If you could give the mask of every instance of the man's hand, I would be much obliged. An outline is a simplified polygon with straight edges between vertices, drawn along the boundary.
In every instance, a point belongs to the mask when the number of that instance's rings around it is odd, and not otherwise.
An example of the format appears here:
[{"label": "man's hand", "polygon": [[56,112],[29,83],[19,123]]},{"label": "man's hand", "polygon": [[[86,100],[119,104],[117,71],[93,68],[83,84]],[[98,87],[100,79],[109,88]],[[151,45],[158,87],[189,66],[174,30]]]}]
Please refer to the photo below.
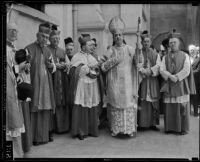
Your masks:
[{"label": "man's hand", "polygon": [[145,72],[145,70],[142,66],[140,69],[139,67],[139,73],[140,71],[143,75]]},{"label": "man's hand", "polygon": [[30,67],[31,67],[30,63],[26,63],[25,66],[25,71],[30,72]]},{"label": "man's hand", "polygon": [[140,72],[140,69],[144,69],[143,66],[143,64],[142,63],[138,63],[137,66],[137,68]]},{"label": "man's hand", "polygon": [[88,76],[92,79],[93,79],[97,78],[97,73],[95,71],[91,70],[90,71],[88,74]]},{"label": "man's hand", "polygon": [[97,64],[93,65],[88,65],[89,68],[94,69],[99,68],[99,65]]},{"label": "man's hand", "polygon": [[66,72],[67,70],[68,72],[71,66],[70,64],[65,63],[65,67],[64,71]]},{"label": "man's hand", "polygon": [[19,84],[23,82],[23,81],[22,77],[18,75],[16,79],[18,85]]},{"label": "man's hand", "polygon": [[145,68],[140,68],[139,72],[140,72],[145,75],[147,76],[151,76],[152,72],[151,69]]},{"label": "man's hand", "polygon": [[26,61],[22,62],[19,64],[19,72],[20,72],[25,69],[26,65]]},{"label": "man's hand", "polygon": [[66,68],[66,63],[64,62],[60,62],[61,68],[64,69]]},{"label": "man's hand", "polygon": [[147,76],[151,76],[152,74],[152,73],[151,69],[147,68],[145,74]]},{"label": "man's hand", "polygon": [[169,75],[170,80],[175,83],[178,81],[178,77],[175,75]]},{"label": "man's hand", "polygon": [[65,68],[65,64],[56,63],[56,68],[60,69],[64,69]]}]

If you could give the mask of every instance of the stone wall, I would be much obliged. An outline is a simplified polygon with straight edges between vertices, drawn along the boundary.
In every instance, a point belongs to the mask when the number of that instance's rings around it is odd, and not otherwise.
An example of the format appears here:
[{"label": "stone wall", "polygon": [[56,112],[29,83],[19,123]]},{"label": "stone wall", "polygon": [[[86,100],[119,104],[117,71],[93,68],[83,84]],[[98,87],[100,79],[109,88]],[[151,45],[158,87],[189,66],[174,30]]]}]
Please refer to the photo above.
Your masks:
[{"label": "stone wall", "polygon": [[[111,19],[115,16],[120,16],[124,21],[126,25],[125,32],[125,39],[128,44],[135,46],[136,40],[136,34],[138,18],[139,16],[141,19],[141,30],[149,29],[150,25],[150,10],[149,5],[139,4],[72,4],[44,4],[44,13],[24,5],[15,4],[13,9],[10,15],[10,20],[15,22],[19,28],[19,37],[16,43],[18,48],[23,48],[27,45],[36,40],[36,34],[40,23],[45,21],[49,21],[50,23],[58,25],[58,29],[61,31],[61,35],[60,47],[64,48],[64,39],[69,36],[73,38],[77,42],[78,38],[82,33],[87,33],[91,34],[91,36],[96,38],[98,44],[97,49],[97,53],[100,55],[106,52],[107,46],[112,44],[112,36],[108,29],[108,24]],[[75,5],[77,16],[77,23],[74,19],[74,7]],[[76,22],[77,28],[74,28],[74,24]],[[76,43],[77,47],[80,44]],[[75,32],[78,35],[74,35]]]},{"label": "stone wall", "polygon": [[35,41],[36,41],[36,34],[38,31],[39,24],[45,21],[48,21],[53,24],[59,24],[59,22],[55,19],[41,12],[27,6],[21,5],[16,5],[16,4],[12,6],[12,10],[10,10],[10,13],[9,13],[7,18],[9,22],[13,22],[17,25],[18,29],[18,39],[16,42],[16,46],[18,49],[23,48],[29,44]]},{"label": "stone wall", "polygon": [[89,4],[84,4],[82,5],[78,5],[78,34],[87,33],[91,34],[91,36],[96,38],[98,42],[97,53],[100,55],[106,52],[107,47],[108,45],[112,45],[112,34],[109,32],[108,27],[109,22],[114,16],[118,16],[122,18],[125,24],[126,25],[124,34],[126,42],[130,45],[135,46],[136,40],[136,32],[137,28],[138,18],[139,16],[141,19],[141,30],[144,29],[148,29],[149,31],[150,24],[149,19],[150,21],[149,13],[150,15],[150,10],[149,5],[139,4],[101,4],[97,5]]},{"label": "stone wall", "polygon": [[160,33],[171,31],[174,27],[178,33],[181,33],[181,36],[185,44],[185,49],[187,50],[189,44],[194,44],[199,42],[198,38],[195,33],[196,33],[199,28],[196,24],[197,10],[198,12],[197,7],[195,7],[190,4],[151,4],[150,9],[150,32],[152,35],[152,39],[153,39]]}]

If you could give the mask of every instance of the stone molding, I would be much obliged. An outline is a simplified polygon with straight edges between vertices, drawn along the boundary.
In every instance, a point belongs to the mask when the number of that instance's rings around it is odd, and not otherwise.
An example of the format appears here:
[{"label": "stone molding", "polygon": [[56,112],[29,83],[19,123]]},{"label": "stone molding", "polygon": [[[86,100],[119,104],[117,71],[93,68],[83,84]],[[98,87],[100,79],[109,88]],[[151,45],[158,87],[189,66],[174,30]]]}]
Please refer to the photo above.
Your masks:
[{"label": "stone molding", "polygon": [[13,9],[19,12],[19,13],[23,15],[23,14],[29,16],[33,18],[38,19],[42,21],[46,21],[48,22],[56,25],[60,25],[59,21],[56,19],[50,16],[49,16],[46,14],[30,7],[22,4],[13,4],[13,8],[11,9]]}]

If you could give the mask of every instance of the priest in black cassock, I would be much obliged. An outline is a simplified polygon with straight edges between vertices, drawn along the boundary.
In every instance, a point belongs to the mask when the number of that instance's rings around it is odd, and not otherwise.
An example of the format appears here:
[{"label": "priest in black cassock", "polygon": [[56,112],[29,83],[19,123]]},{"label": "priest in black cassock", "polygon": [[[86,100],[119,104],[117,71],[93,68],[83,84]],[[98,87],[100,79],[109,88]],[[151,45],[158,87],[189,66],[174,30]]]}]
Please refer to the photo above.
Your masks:
[{"label": "priest in black cassock", "polygon": [[68,68],[70,66],[68,66],[70,62],[67,55],[65,55],[65,50],[59,47],[60,35],[60,31],[56,29],[58,28],[55,25],[50,34],[50,44],[48,47],[52,54],[54,62],[56,66],[56,71],[53,75],[53,82],[55,99],[56,105],[55,116],[55,127],[54,131],[57,133],[63,133],[69,131],[69,113],[68,98],[67,93],[69,90],[69,82],[67,74]]}]

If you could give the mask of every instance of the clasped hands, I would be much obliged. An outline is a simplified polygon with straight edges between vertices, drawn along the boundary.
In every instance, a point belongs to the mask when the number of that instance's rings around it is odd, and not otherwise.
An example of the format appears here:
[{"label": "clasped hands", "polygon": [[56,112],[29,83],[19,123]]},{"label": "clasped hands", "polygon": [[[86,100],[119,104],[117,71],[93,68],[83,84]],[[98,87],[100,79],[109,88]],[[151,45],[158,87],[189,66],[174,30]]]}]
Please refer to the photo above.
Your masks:
[{"label": "clasped hands", "polygon": [[89,71],[88,76],[93,79],[97,78],[97,77],[99,74],[99,64],[94,64],[96,65],[89,65]]},{"label": "clasped hands", "polygon": [[61,70],[62,69],[69,69],[70,68],[70,64],[68,64],[64,62],[62,62],[54,64],[56,65],[56,68]]},{"label": "clasped hands", "polygon": [[164,80],[167,80],[168,78],[173,82],[175,83],[179,80],[177,75],[174,75],[167,71],[167,72],[160,69],[160,73],[168,77]]},{"label": "clasped hands", "polygon": [[139,73],[140,72],[146,76],[151,76],[152,74],[152,72],[150,68],[143,68],[143,67],[139,69]]},{"label": "clasped hands", "polygon": [[177,75],[174,75],[170,74],[169,77],[170,80],[175,83],[179,80],[178,79]]},{"label": "clasped hands", "polygon": [[92,79],[93,79],[97,78],[98,72],[97,73],[95,69],[97,68],[95,64],[95,66],[84,65],[81,67],[80,76],[81,77],[82,77],[86,75],[87,76],[91,78]]},{"label": "clasped hands", "polygon": [[26,70],[30,71],[30,63],[27,63],[27,61],[23,61],[25,62],[21,62],[19,65],[19,72],[22,72],[20,71]]}]

